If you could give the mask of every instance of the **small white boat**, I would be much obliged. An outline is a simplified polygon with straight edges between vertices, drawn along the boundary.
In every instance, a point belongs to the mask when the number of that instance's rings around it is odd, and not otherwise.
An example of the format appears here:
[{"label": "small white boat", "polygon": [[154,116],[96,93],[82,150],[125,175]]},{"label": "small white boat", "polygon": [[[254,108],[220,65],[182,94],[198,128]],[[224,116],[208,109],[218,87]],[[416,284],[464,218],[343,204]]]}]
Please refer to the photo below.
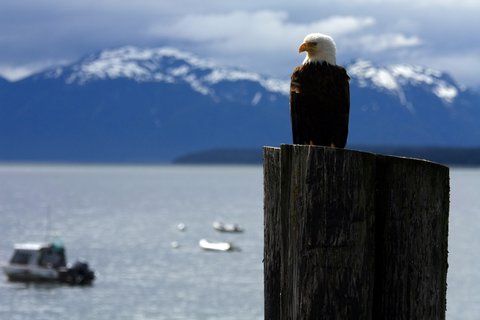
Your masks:
[{"label": "small white boat", "polygon": [[205,250],[220,251],[230,251],[234,249],[234,248],[232,244],[228,242],[211,242],[205,239],[201,239],[199,242],[199,246],[203,249]]},{"label": "small white boat", "polygon": [[9,262],[2,265],[3,272],[10,281],[33,282],[31,281],[62,282],[72,284],[88,284],[92,282],[95,277],[94,272],[90,270],[86,262],[76,261],[72,267],[67,267],[65,253],[65,249],[61,243],[23,243],[14,245],[14,252]]},{"label": "small white boat", "polygon": [[218,231],[223,232],[239,233],[243,232],[243,228],[241,228],[238,224],[234,224],[224,223],[218,221],[214,221],[212,225],[214,229]]}]

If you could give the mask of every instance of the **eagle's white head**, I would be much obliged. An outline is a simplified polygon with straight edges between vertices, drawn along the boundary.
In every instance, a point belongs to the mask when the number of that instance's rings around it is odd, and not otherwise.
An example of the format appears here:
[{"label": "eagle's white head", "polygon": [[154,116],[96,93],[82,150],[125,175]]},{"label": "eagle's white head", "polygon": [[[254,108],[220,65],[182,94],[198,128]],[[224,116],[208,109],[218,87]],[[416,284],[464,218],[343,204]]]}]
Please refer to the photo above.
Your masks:
[{"label": "eagle's white head", "polygon": [[304,52],[308,53],[303,63],[304,64],[312,62],[316,62],[325,61],[330,64],[336,65],[336,46],[334,40],[330,36],[319,33],[313,33],[307,35],[304,39],[303,43],[299,46],[299,53]]}]

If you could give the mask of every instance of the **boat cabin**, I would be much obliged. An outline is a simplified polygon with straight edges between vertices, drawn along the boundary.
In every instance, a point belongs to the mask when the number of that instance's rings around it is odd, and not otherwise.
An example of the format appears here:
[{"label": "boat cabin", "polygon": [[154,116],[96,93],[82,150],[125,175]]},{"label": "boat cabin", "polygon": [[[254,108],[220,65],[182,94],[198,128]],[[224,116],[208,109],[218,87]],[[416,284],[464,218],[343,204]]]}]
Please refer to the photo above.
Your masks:
[{"label": "boat cabin", "polygon": [[66,266],[65,250],[63,246],[53,243],[27,243],[23,244],[16,244],[14,247],[14,252],[10,262],[11,265],[29,265],[56,269]]}]

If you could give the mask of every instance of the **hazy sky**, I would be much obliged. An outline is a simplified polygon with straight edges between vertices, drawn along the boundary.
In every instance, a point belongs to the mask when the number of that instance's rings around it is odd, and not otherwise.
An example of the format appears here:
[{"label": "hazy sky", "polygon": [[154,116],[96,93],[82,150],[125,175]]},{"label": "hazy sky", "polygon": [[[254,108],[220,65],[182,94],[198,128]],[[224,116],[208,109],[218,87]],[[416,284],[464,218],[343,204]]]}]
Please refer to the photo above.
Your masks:
[{"label": "hazy sky", "polygon": [[480,87],[480,25],[480,0],[419,0],[411,1],[365,0],[315,1],[297,0],[293,1],[255,0],[230,1],[225,0],[65,0],[1,0],[0,5],[0,74],[10,79],[16,79],[43,68],[61,63],[72,62],[86,54],[106,48],[128,45],[145,47],[158,46],[173,46],[226,65],[238,66],[272,76],[287,77],[304,58],[296,52],[306,33],[317,32],[329,34],[336,40],[338,53],[337,62],[341,64],[357,58],[369,59],[380,64],[402,63],[417,64],[447,71],[461,84]]}]

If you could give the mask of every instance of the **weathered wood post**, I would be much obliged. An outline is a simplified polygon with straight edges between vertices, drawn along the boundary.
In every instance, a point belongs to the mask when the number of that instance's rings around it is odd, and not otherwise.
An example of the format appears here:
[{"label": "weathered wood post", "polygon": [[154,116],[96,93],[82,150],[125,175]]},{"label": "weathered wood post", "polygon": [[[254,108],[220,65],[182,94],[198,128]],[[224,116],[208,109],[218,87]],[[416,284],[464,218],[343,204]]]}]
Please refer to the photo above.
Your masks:
[{"label": "weathered wood post", "polygon": [[264,257],[265,279],[265,319],[273,320],[310,319],[445,319],[449,190],[448,168],[426,161],[384,156],[349,150],[313,146],[283,145],[279,148],[264,147],[265,225],[265,246]]}]

